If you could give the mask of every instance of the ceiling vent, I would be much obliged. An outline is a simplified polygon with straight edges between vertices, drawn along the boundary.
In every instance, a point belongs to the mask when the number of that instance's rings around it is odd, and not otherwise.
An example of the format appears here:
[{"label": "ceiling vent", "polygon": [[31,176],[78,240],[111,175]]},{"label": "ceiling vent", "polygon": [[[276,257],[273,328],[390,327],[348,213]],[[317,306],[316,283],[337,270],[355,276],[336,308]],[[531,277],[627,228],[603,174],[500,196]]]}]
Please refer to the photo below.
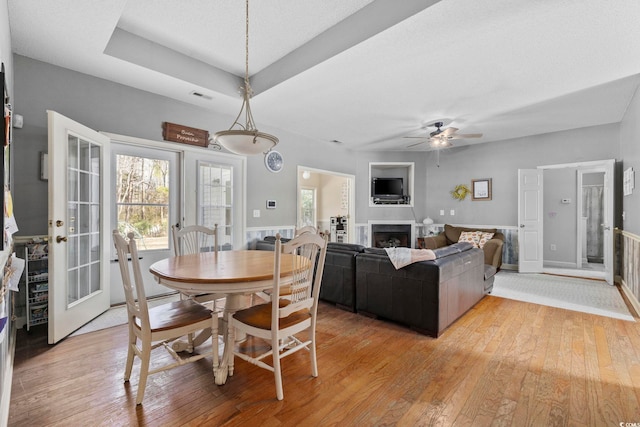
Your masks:
[{"label": "ceiling vent", "polygon": [[213,98],[212,96],[206,95],[200,92],[194,90],[189,93],[194,96],[208,100],[212,100]]}]

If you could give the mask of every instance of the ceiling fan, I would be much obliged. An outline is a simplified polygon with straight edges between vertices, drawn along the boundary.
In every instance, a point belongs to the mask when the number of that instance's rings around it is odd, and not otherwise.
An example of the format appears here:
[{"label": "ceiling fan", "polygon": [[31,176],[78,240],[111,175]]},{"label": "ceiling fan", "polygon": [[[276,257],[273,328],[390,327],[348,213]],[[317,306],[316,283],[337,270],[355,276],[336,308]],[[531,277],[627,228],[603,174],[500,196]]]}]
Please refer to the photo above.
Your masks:
[{"label": "ceiling fan", "polygon": [[447,148],[452,146],[451,140],[458,139],[477,138],[482,137],[482,134],[457,134],[458,129],[454,127],[450,127],[442,130],[443,122],[434,122],[431,126],[436,127],[436,131],[431,131],[428,138],[423,136],[419,137],[412,137],[408,136],[404,138],[416,138],[424,140],[410,145],[407,148],[413,147],[423,143],[429,142],[430,146],[437,149],[443,148]]}]

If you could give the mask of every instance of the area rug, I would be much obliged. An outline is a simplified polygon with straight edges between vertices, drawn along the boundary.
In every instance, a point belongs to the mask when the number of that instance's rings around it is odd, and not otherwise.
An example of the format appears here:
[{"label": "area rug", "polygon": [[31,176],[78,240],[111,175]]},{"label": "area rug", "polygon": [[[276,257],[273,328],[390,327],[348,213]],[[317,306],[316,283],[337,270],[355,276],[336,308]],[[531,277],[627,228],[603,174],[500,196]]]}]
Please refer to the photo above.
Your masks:
[{"label": "area rug", "polygon": [[[127,320],[127,313],[125,305],[119,305],[110,308],[105,312],[80,328],[73,332],[70,336],[74,336],[119,325],[126,324]],[[150,299],[148,301],[149,308],[159,305],[179,300],[179,294],[175,294],[173,295]]]},{"label": "area rug", "polygon": [[582,312],[615,318],[630,321],[635,321],[628,309],[617,287],[609,285],[602,281],[542,274],[521,274],[504,270],[495,275],[494,285],[491,295],[499,297]]}]

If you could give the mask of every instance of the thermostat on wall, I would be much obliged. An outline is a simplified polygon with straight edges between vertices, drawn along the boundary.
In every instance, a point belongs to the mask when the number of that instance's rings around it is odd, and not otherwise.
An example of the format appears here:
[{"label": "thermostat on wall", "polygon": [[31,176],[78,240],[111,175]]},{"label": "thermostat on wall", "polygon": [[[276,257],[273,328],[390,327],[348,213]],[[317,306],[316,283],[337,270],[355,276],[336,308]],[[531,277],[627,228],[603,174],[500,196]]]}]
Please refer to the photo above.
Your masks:
[{"label": "thermostat on wall", "polygon": [[276,207],[276,201],[274,200],[267,200],[266,204],[266,208],[269,209],[275,209]]}]

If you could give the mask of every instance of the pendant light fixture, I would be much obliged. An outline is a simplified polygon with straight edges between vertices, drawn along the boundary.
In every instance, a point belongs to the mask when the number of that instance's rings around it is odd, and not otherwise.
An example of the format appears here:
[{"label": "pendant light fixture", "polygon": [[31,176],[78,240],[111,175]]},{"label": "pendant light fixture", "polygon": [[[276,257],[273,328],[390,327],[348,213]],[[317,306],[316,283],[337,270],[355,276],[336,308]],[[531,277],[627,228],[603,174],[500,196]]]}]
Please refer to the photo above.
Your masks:
[{"label": "pendant light fixture", "polygon": [[[240,112],[231,126],[228,130],[216,132],[213,136],[214,144],[218,144],[233,153],[243,155],[252,155],[269,152],[279,141],[277,137],[266,133],[261,132],[256,129],[250,106],[250,99],[253,93],[249,81],[249,0],[246,0],[246,28],[245,51],[246,55],[245,66],[245,72],[243,92],[243,102]],[[244,113],[245,125],[239,122]]]}]

